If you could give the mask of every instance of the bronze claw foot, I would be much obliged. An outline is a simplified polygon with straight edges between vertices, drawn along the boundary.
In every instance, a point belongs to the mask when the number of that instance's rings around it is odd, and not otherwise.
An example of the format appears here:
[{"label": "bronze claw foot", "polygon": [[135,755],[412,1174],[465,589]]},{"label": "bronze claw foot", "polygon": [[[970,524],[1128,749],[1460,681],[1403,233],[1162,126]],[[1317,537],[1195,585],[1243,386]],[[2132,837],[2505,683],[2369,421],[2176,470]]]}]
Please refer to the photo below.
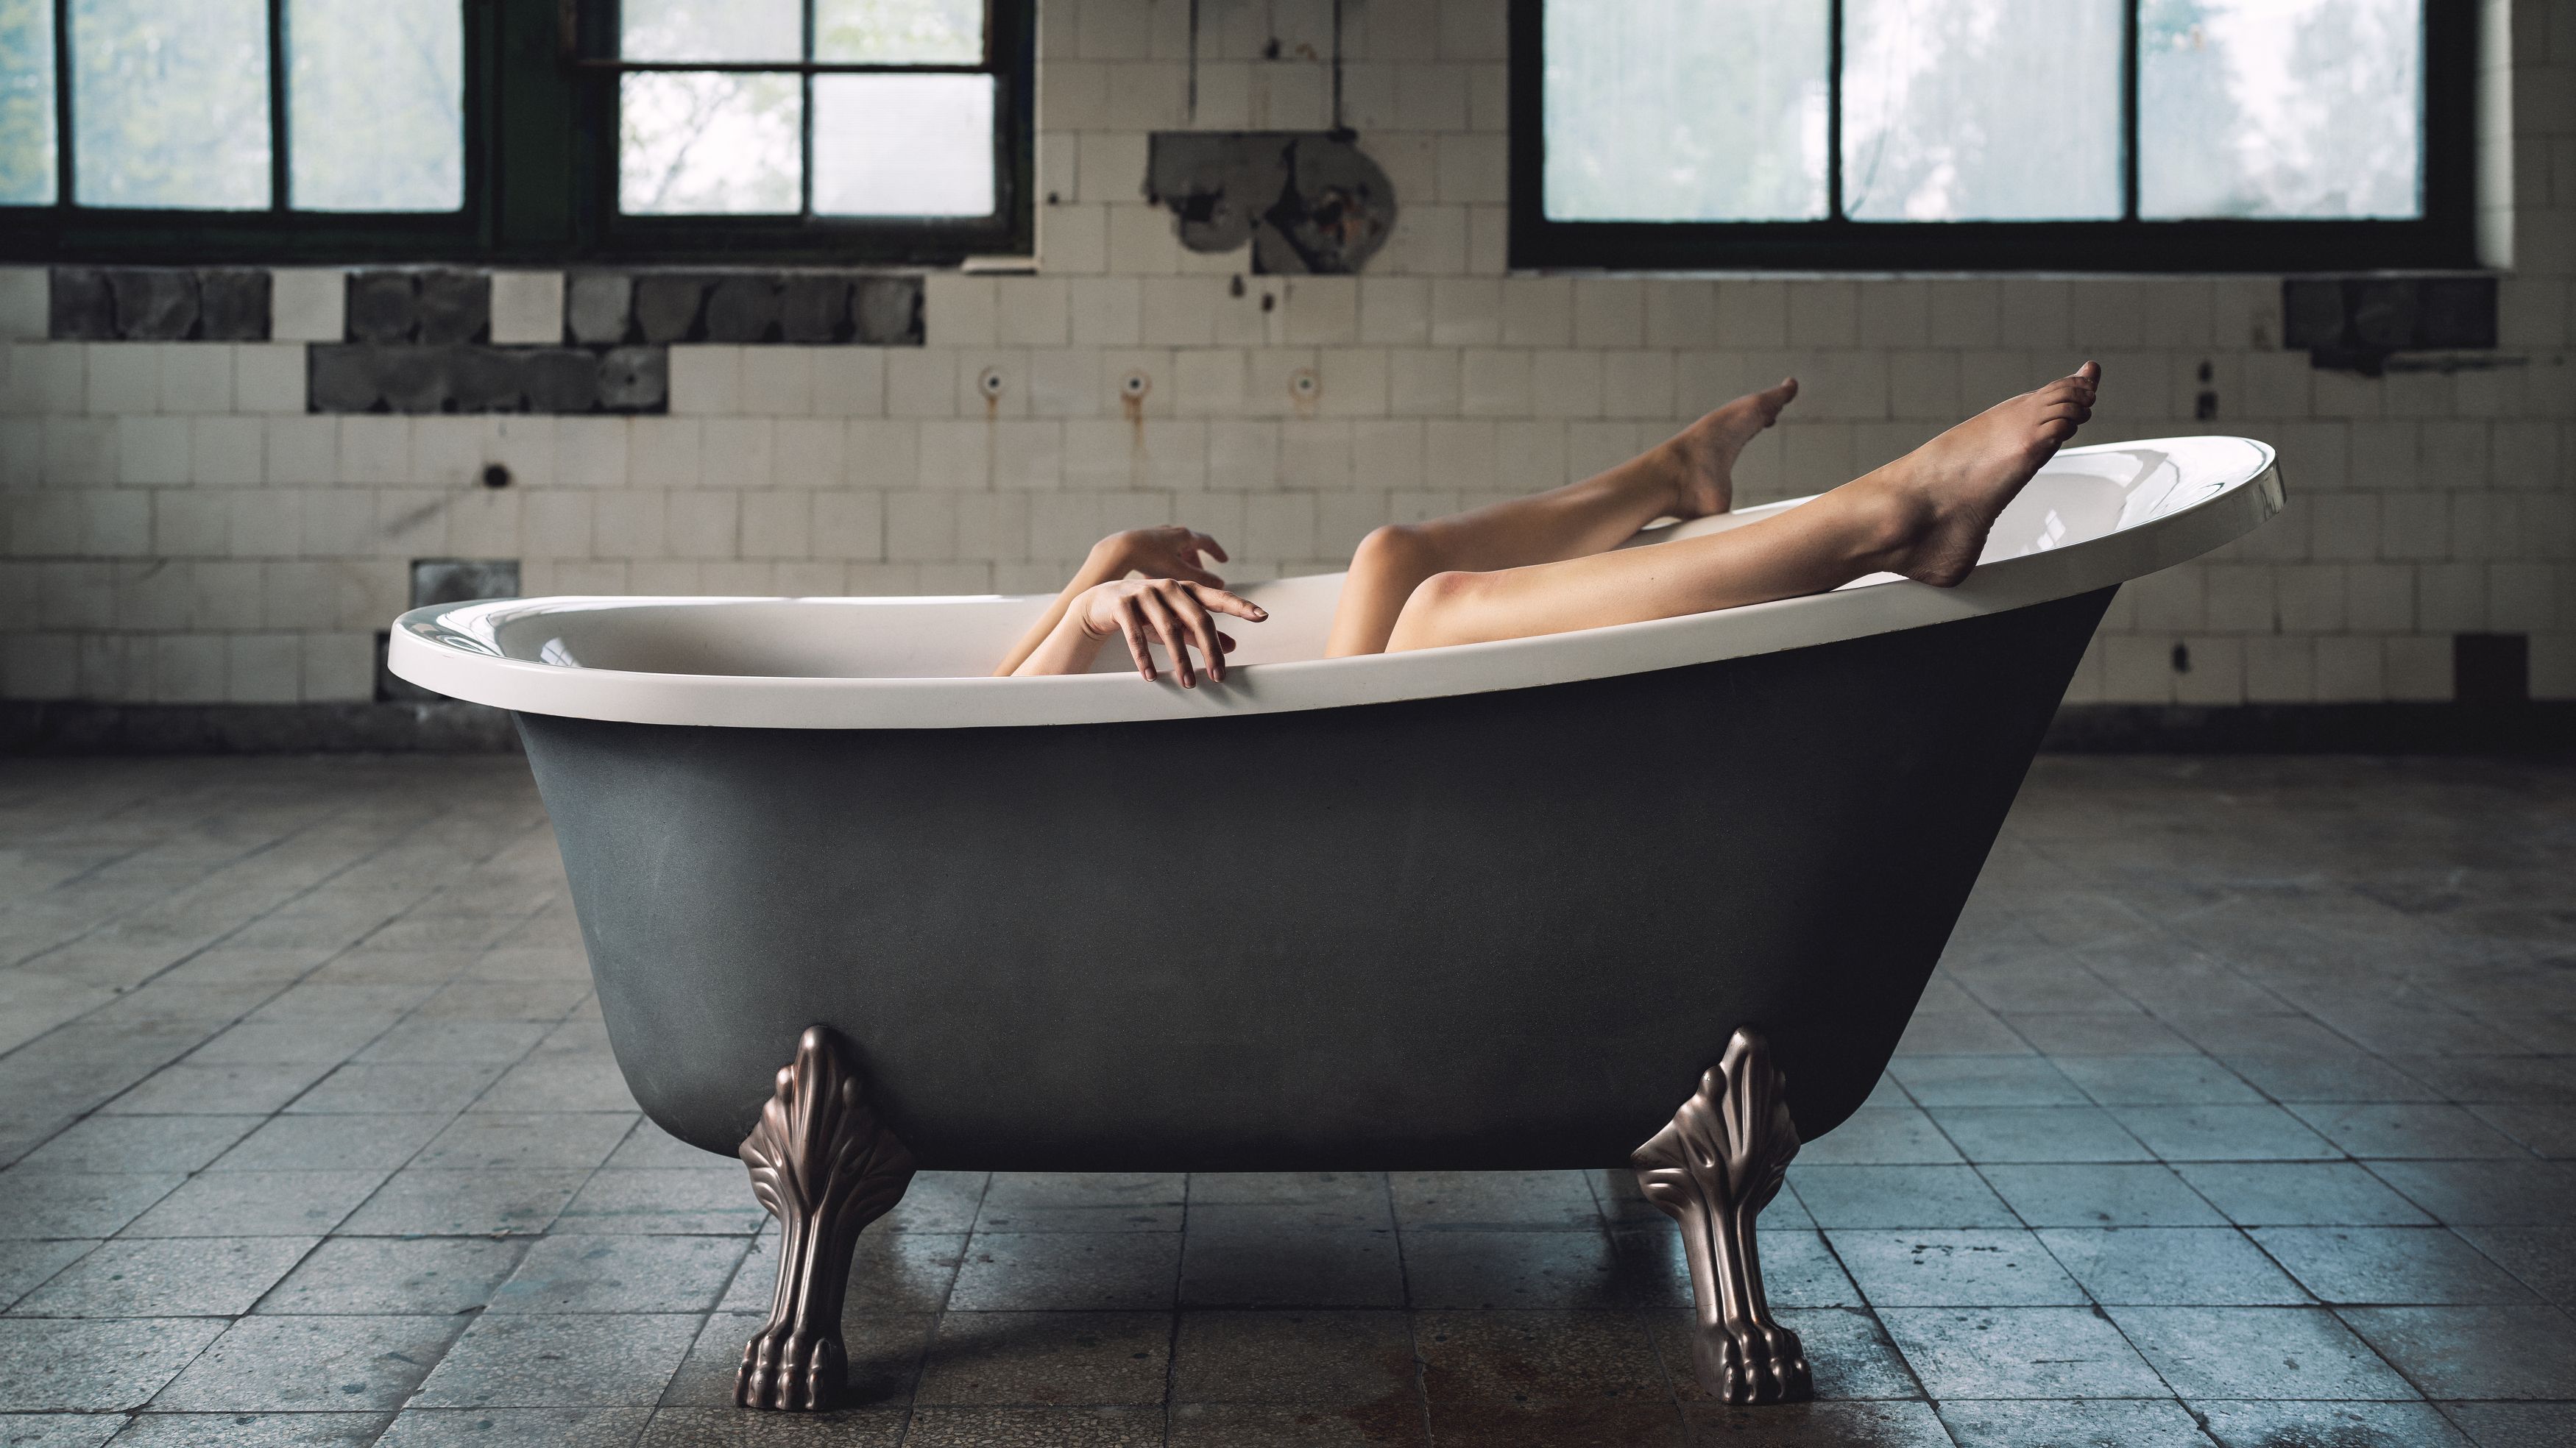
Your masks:
[{"label": "bronze claw foot", "polygon": [[779,1071],[774,1095],[740,1149],[758,1199],[781,1223],[779,1278],[769,1321],[746,1348],[734,1395],[738,1406],[820,1412],[836,1406],[846,1382],[846,1352],[840,1336],[843,1301],[858,1231],[897,1205],[916,1169],[913,1156],[879,1118],[837,1038],[818,1025],[803,1033],[794,1064]]},{"label": "bronze claw foot", "polygon": [[1671,1124],[1638,1149],[1631,1160],[1644,1195],[1677,1222],[1682,1232],[1697,1314],[1692,1353],[1696,1378],[1705,1392],[1728,1404],[1804,1402],[1813,1397],[1812,1376],[1797,1335],[1773,1321],[1765,1299],[1755,1238],[1756,1215],[1776,1195],[1799,1141],[1782,1093],[1784,1078],[1771,1064],[1764,1036],[1749,1026],[1736,1031],[1721,1061],[1704,1074],[1698,1092],[1678,1110]]}]

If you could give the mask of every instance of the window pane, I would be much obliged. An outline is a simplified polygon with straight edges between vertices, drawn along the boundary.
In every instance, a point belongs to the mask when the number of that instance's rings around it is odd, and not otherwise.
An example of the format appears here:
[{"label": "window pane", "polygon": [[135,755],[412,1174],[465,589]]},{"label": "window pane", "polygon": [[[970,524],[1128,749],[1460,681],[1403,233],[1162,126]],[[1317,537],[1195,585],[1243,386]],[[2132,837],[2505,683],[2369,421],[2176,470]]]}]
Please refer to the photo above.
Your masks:
[{"label": "window pane", "polygon": [[263,209],[270,203],[270,141],[266,6],[259,0],[73,0],[71,15],[74,84],[76,201],[89,206]]},{"label": "window pane", "polygon": [[2140,20],[2141,214],[2150,217],[2409,218],[2421,215],[2422,25],[2418,0],[2147,0]]},{"label": "window pane", "polygon": [[908,216],[983,216],[997,210],[994,164],[994,81],[983,75],[878,75],[821,75],[815,78],[814,207],[820,214]]},{"label": "window pane", "polygon": [[452,211],[462,206],[462,10],[455,0],[288,0],[291,204],[302,209],[353,211]]},{"label": "window pane", "polygon": [[664,61],[750,61],[803,59],[802,10],[799,0],[623,0],[621,7],[621,57],[631,60]]},{"label": "window pane", "polygon": [[50,205],[57,198],[53,18],[53,0],[0,0],[0,205]]},{"label": "window pane", "polygon": [[799,207],[802,100],[797,76],[776,74],[660,73],[625,75],[621,81],[620,210],[629,214],[726,213],[794,213]]},{"label": "window pane", "polygon": [[2122,0],[1845,0],[1843,197],[1846,216],[1889,221],[2115,219],[2121,215]]},{"label": "window pane", "polygon": [[1787,0],[1720,6],[1701,0],[1549,0],[1545,10],[1543,207],[1549,219],[1676,221],[1811,219],[1826,215],[1828,12],[1827,0]]},{"label": "window pane", "polygon": [[816,0],[816,60],[852,62],[976,64],[984,60],[983,0]]}]

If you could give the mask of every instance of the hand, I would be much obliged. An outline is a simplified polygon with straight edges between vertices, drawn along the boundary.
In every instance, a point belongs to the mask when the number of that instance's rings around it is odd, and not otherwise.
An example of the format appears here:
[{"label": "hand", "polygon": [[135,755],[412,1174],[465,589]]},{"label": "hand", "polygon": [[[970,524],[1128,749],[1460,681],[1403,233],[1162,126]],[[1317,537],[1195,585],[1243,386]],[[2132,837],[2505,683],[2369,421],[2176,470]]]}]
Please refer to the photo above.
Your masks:
[{"label": "hand", "polygon": [[1201,554],[1212,555],[1217,562],[1231,561],[1223,548],[1210,536],[1177,526],[1133,529],[1105,537],[1092,549],[1089,571],[1096,570],[1101,577],[1114,581],[1135,570],[1150,579],[1178,579],[1223,589],[1224,580],[1198,565]]},{"label": "hand", "polygon": [[1157,678],[1147,643],[1163,642],[1184,688],[1194,688],[1196,680],[1187,647],[1197,646],[1212,680],[1224,681],[1224,654],[1236,647],[1235,640],[1214,628],[1211,611],[1258,623],[1268,617],[1265,610],[1216,586],[1169,578],[1115,580],[1090,587],[1075,600],[1066,618],[1093,640],[1104,640],[1114,633],[1124,638],[1145,680]]}]

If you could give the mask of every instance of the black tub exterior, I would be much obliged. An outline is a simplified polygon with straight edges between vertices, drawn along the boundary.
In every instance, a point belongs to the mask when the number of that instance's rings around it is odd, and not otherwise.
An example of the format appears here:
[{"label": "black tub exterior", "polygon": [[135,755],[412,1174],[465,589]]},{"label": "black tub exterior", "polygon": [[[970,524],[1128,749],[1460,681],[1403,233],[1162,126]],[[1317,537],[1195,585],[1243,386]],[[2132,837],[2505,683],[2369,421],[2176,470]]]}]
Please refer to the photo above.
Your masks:
[{"label": "black tub exterior", "polygon": [[1041,1170],[1548,1168],[1619,1161],[1667,1122],[1739,1025],[1766,1029],[1801,1138],[1829,1132],[1862,1103],[1895,1047],[2112,589],[2008,612],[1815,647],[1571,684],[1392,704],[1187,721],[1030,728],[823,731],[701,728],[520,715],[527,750],[558,835],[611,1039],[630,1087],[657,1123],[709,1151],[734,1151],[808,1024],[847,1036],[893,1129],[927,1168]]}]

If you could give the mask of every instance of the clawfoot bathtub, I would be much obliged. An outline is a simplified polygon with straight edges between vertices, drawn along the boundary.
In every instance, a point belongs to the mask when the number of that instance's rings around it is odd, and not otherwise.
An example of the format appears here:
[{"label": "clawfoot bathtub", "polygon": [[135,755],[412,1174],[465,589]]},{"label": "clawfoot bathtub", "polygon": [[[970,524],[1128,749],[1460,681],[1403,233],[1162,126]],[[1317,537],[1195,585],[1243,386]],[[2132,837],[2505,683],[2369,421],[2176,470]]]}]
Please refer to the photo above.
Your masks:
[{"label": "clawfoot bathtub", "polygon": [[[531,599],[447,606],[404,615],[393,637],[394,670],[436,691],[514,710],[560,842],[609,1034],[635,1098],[662,1127],[707,1150],[742,1154],[786,1238],[774,1317],[747,1351],[738,1399],[749,1406],[827,1407],[840,1387],[839,1302],[857,1228],[895,1203],[913,1170],[1297,1170],[1558,1167],[1632,1158],[1645,1194],[1681,1224],[1698,1306],[1697,1373],[1728,1402],[1788,1401],[1811,1393],[1802,1349],[1764,1305],[1753,1223],[1797,1148],[1847,1119],[1887,1064],[2088,639],[2119,583],[2229,543],[2283,506],[2271,449],[2243,439],[2181,438],[2065,451],[2005,513],[1975,574],[1953,591],[1879,577],[1820,596],[1599,630],[1385,657],[1319,658],[1339,575],[1247,587],[1268,610],[1225,685],[1147,685],[1109,654],[1090,678],[982,678],[1043,599]],[[1643,547],[1794,504],[1642,534]]]}]

